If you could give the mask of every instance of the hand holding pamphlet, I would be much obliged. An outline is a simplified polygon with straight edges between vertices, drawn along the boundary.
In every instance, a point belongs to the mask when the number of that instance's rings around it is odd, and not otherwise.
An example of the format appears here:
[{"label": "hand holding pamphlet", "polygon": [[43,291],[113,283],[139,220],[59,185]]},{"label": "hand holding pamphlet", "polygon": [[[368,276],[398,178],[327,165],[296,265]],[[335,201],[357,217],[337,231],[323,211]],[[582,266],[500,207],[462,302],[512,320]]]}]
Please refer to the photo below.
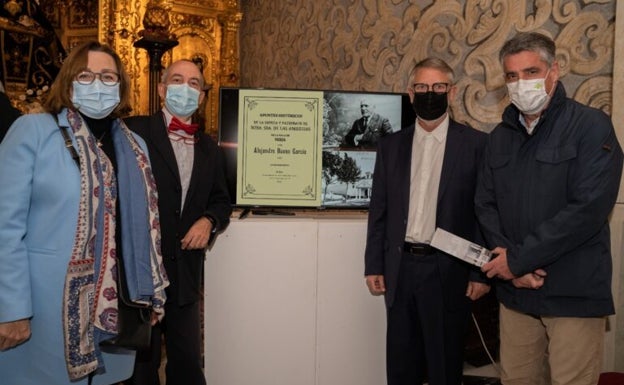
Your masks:
[{"label": "hand holding pamphlet", "polygon": [[482,246],[469,241],[440,228],[436,228],[431,242],[431,246],[462,260],[474,265],[480,267],[489,262],[492,255],[491,251]]}]

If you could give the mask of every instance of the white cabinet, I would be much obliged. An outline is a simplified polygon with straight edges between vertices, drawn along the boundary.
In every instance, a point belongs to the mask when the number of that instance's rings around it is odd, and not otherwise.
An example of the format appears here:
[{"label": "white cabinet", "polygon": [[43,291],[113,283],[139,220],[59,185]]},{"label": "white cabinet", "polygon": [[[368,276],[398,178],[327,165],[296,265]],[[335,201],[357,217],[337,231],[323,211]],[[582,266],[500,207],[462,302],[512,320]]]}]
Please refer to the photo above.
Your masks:
[{"label": "white cabinet", "polygon": [[235,220],[207,254],[205,269],[205,372],[208,385],[376,385],[385,383],[385,310],[382,297],[374,297],[369,294],[363,278],[366,216],[351,219],[283,218],[253,218]]}]

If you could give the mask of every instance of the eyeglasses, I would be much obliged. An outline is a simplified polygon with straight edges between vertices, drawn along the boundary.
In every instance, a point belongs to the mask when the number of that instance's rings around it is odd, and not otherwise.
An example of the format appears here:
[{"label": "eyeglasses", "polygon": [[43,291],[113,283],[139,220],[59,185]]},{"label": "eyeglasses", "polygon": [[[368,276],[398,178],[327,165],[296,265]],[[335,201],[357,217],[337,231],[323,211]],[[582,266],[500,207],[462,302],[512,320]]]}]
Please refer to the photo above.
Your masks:
[{"label": "eyeglasses", "polygon": [[450,85],[449,83],[434,83],[431,86],[427,84],[423,83],[415,83],[410,88],[413,93],[423,94],[427,92],[431,89],[434,93],[441,94],[448,92]]},{"label": "eyeglasses", "polygon": [[120,74],[113,72],[109,72],[95,73],[88,70],[84,70],[77,75],[76,74],[75,80],[79,83],[84,85],[88,85],[93,83],[97,76],[105,86],[112,86],[117,85],[120,81]]}]

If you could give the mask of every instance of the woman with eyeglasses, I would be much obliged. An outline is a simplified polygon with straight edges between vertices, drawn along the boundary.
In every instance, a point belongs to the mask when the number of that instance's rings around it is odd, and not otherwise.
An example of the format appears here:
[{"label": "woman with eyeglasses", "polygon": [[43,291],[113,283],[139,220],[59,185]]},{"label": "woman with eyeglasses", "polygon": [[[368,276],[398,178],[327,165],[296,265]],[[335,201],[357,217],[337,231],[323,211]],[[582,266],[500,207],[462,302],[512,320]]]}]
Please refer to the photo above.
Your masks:
[{"label": "woman with eyeglasses", "polygon": [[156,191],[144,143],[141,139],[130,132],[119,117],[130,110],[128,80],[117,53],[97,42],[89,42],[73,49],[63,64],[44,106],[47,113],[21,116],[13,125],[0,146],[0,383],[13,385],[110,384],[124,380],[132,374],[134,351],[99,344],[114,339],[117,334],[118,297],[117,280],[117,261],[134,268],[125,269],[131,301],[152,305],[155,317],[162,315],[167,279],[162,268]]}]

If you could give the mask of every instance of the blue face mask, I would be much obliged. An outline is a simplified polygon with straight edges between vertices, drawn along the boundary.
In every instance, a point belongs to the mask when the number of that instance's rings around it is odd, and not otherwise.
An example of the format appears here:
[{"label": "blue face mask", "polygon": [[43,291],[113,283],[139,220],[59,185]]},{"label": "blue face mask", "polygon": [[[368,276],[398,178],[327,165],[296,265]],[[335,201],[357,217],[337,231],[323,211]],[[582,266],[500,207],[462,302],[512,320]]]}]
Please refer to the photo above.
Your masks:
[{"label": "blue face mask", "polygon": [[198,108],[200,92],[198,90],[191,87],[186,84],[168,84],[165,99],[165,106],[172,115],[185,119],[191,116]]},{"label": "blue face mask", "polygon": [[99,79],[95,79],[93,83],[85,85],[73,80],[72,104],[84,115],[94,119],[101,119],[106,117],[118,106],[120,101],[119,90],[119,84],[111,86],[104,85]]}]

